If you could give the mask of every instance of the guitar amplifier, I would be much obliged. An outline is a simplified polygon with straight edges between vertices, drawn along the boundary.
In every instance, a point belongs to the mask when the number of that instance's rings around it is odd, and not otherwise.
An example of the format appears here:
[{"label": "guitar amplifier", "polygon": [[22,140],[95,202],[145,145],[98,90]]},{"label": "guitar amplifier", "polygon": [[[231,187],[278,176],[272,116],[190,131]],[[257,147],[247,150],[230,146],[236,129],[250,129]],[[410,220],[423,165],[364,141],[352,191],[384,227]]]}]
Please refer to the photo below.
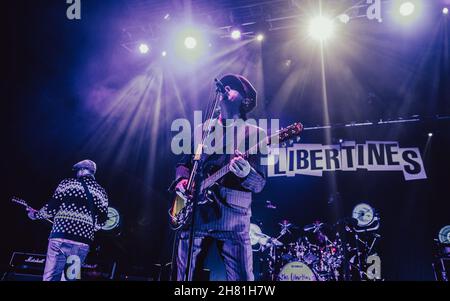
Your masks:
[{"label": "guitar amplifier", "polygon": [[42,275],[44,271],[45,265],[46,255],[44,254],[27,253],[19,252],[13,252],[9,265],[12,270],[17,273],[25,274],[38,275]]},{"label": "guitar amplifier", "polygon": [[[10,272],[16,275],[22,275],[26,277],[38,276],[42,276],[45,268],[46,255],[42,254],[18,252],[14,252],[9,263],[10,268]],[[82,265],[81,276],[83,280],[110,280],[114,279],[116,268],[116,262],[113,262],[101,260],[88,256]]]}]

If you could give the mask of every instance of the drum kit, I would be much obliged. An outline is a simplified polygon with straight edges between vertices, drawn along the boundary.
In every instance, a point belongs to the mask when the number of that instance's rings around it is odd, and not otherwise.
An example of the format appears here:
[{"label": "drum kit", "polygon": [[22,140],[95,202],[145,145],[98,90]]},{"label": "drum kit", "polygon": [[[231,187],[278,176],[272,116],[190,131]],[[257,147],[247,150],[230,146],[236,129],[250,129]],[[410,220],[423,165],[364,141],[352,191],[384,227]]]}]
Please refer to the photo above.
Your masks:
[{"label": "drum kit", "polygon": [[[379,217],[372,212],[373,223],[368,223],[367,207],[353,214],[352,218],[347,218],[340,220],[334,224],[327,224],[320,221],[316,221],[303,227],[299,227],[288,220],[282,220],[279,224],[279,233],[275,238],[263,233],[260,226],[256,224],[251,224],[250,235],[252,245],[259,256],[260,267],[259,280],[284,281],[343,281],[368,280],[366,258],[375,254],[376,244],[380,236],[376,232],[379,226]],[[375,226],[373,222],[378,222]]]}]

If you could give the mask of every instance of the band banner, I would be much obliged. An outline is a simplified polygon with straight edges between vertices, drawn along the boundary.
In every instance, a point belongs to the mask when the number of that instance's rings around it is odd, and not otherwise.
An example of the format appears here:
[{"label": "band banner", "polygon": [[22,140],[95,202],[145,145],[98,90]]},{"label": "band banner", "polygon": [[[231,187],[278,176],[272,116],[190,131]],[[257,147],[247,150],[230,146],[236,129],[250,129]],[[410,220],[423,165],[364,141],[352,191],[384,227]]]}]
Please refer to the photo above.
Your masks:
[{"label": "band banner", "polygon": [[346,141],[339,144],[333,145],[311,144],[295,144],[289,147],[277,149],[268,155],[268,177],[275,177],[285,176],[290,177],[297,175],[322,176],[324,171],[351,171],[356,172],[357,170],[378,171],[402,171],[406,181],[415,180],[426,179],[427,177],[421,154],[418,148],[403,148],[399,147],[399,143],[394,141],[367,141],[363,144],[358,144],[354,141]]}]

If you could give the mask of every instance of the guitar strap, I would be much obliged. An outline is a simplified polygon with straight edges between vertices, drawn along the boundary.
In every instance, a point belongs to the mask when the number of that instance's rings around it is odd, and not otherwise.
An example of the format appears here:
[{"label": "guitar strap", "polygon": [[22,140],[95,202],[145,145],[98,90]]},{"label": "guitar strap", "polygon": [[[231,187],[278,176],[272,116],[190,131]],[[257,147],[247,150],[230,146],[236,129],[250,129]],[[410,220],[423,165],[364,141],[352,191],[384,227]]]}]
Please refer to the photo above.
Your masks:
[{"label": "guitar strap", "polygon": [[83,187],[87,197],[88,209],[91,211],[92,221],[93,232],[95,233],[95,211],[93,195],[91,193],[88,187],[83,178],[78,179],[81,183]]}]

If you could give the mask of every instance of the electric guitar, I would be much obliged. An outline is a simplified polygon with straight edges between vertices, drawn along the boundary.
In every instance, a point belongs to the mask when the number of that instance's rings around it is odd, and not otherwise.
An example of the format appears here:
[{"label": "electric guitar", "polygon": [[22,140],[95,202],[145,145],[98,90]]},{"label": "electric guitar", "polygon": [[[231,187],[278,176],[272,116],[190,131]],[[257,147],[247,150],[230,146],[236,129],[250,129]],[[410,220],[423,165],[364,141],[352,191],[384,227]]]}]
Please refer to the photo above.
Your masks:
[{"label": "electric guitar", "polygon": [[[120,217],[118,211],[112,207],[108,207],[108,218],[103,227],[98,226],[100,225],[95,224],[95,231],[101,230],[105,230],[106,231],[111,230],[118,226],[119,221]],[[37,211],[35,209],[28,205],[26,201],[22,199],[17,197],[14,197],[10,200],[13,202],[21,205],[27,208]],[[53,224],[53,221],[49,219],[45,218],[45,220]]]},{"label": "electric guitar", "polygon": [[[186,192],[176,191],[176,195],[171,208],[169,211],[170,221],[173,229],[176,230],[184,226],[190,221],[193,208],[193,192]],[[207,196],[215,194],[209,189],[213,186],[223,177],[230,172],[230,164],[228,164],[209,176],[200,183],[198,190],[199,199],[198,204],[201,205],[206,203],[213,200]],[[300,123],[295,123],[278,131],[273,135],[266,137],[265,143],[270,146],[275,137],[278,137],[278,142],[285,145],[287,140],[288,141],[298,138],[303,129],[303,125]],[[242,156],[247,159],[252,150],[256,149],[260,144],[256,144],[244,153]]]},{"label": "electric guitar", "polygon": [[[21,205],[27,208],[32,209],[32,210],[36,211],[38,211],[34,209],[28,205],[26,201],[22,199],[17,197],[14,197],[10,200],[13,202]],[[53,221],[49,219],[46,218],[45,220],[53,224]]]}]

